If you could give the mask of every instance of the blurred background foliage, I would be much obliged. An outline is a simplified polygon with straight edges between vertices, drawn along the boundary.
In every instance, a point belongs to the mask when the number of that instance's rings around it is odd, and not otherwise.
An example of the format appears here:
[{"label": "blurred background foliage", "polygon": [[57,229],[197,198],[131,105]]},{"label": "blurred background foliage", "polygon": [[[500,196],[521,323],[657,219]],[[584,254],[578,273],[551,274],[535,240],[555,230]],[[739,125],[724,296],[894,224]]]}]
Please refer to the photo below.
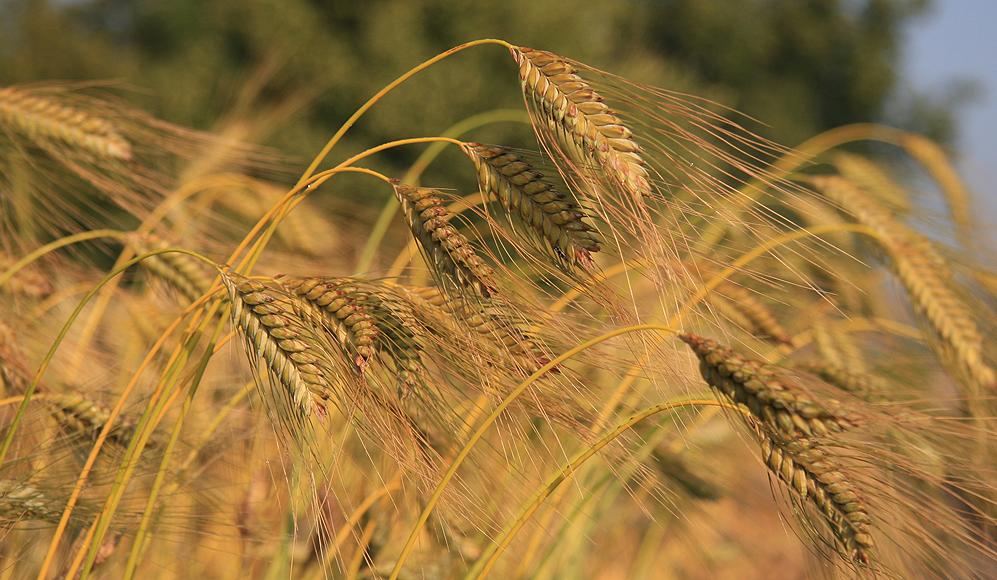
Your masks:
[{"label": "blurred background foliage", "polygon": [[[363,2],[295,0],[0,0],[0,79],[5,83],[51,80],[114,80],[129,88],[126,98],[167,120],[197,128],[223,130],[239,119],[244,129],[232,136],[273,146],[301,163],[310,158],[348,115],[372,93],[412,65],[462,41],[489,36],[555,51],[639,82],[697,94],[736,108],[766,123],[751,129],[791,146],[823,130],[850,122],[884,120],[950,143],[955,125],[946,98],[898,93],[899,50],[905,25],[927,9],[927,0],[675,0],[454,2],[449,0],[368,0]],[[352,132],[336,158],[363,147],[402,137],[436,135],[464,117],[490,109],[522,106],[513,62],[498,49],[473,50],[431,70],[385,101]],[[474,138],[527,146],[530,133],[509,125],[474,134]],[[419,151],[411,149],[388,152],[382,168],[397,174]],[[451,177],[445,162],[437,176]]]}]

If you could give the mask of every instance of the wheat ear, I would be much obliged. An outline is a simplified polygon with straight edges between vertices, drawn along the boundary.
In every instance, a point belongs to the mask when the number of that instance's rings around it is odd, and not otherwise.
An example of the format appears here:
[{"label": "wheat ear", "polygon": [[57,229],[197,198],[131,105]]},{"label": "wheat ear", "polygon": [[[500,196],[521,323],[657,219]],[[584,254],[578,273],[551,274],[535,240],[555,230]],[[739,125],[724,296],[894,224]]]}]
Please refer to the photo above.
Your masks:
[{"label": "wheat ear", "polygon": [[1,87],[0,92],[0,124],[20,133],[35,141],[57,141],[89,152],[100,157],[126,161],[132,158],[132,146],[120,133],[113,123],[52,99],[36,95],[14,87]]},{"label": "wheat ear", "polygon": [[475,143],[466,143],[461,147],[475,165],[481,190],[497,198],[510,216],[526,224],[540,239],[544,240],[560,263],[569,265],[578,264],[586,267],[592,263],[591,254],[600,251],[600,239],[595,229],[588,223],[589,215],[571,196],[560,191],[538,171],[509,148]]},{"label": "wheat ear", "polygon": [[423,363],[420,336],[425,334],[425,330],[407,302],[382,285],[350,278],[291,278],[282,281],[289,290],[314,305],[325,314],[343,348],[354,356],[354,363],[362,369],[380,353],[390,361],[397,376],[400,397],[405,398],[415,389],[425,385],[426,370]]},{"label": "wheat ear", "polygon": [[282,280],[282,284],[294,294],[312,304],[325,314],[339,343],[353,357],[353,361],[361,370],[374,358],[379,337],[379,330],[367,307],[359,302],[355,293],[343,283],[335,279],[311,278],[292,278]]},{"label": "wheat ear", "polygon": [[566,154],[583,167],[593,163],[607,172],[611,179],[637,198],[651,195],[651,186],[647,169],[638,144],[633,140],[631,131],[603,101],[602,96],[587,82],[576,73],[573,65],[563,58],[550,52],[522,47],[513,47],[511,52],[519,67],[521,83],[526,97],[547,127],[556,137]]},{"label": "wheat ear", "polygon": [[874,162],[864,157],[848,153],[836,153],[831,160],[844,177],[872,195],[881,199],[891,206],[903,211],[908,211],[911,204],[904,190],[887,172]]},{"label": "wheat ear", "polygon": [[0,522],[7,522],[23,520],[35,520],[56,523],[60,520],[65,502],[49,496],[37,488],[23,481],[7,480],[0,480]]},{"label": "wheat ear", "polygon": [[426,334],[427,330],[416,314],[410,301],[393,287],[380,283],[345,278],[337,280],[338,288],[369,312],[378,331],[376,344],[379,351],[391,361],[398,380],[399,396],[404,399],[415,389],[425,385],[427,373],[423,360],[423,351],[422,340]]},{"label": "wheat ear", "polygon": [[475,293],[485,298],[491,297],[498,292],[492,269],[478,255],[468,239],[449,223],[452,216],[444,205],[440,193],[435,189],[413,187],[394,181],[394,189],[415,238],[426,257],[428,264],[440,277],[446,286]]},{"label": "wheat ear", "polygon": [[739,311],[750,324],[746,328],[751,334],[777,344],[792,346],[793,342],[791,336],[778,320],[773,312],[750,291],[735,284],[725,284],[717,291],[730,301],[734,309]]},{"label": "wheat ear", "polygon": [[997,374],[985,361],[983,350],[983,338],[974,320],[974,315],[951,287],[949,281],[952,276],[946,261],[929,241],[893,218],[891,213],[868,199],[861,190],[841,177],[814,177],[813,182],[817,189],[851,213],[861,223],[875,230],[879,242],[890,255],[897,275],[910,295],[915,309],[924,317],[943,342],[947,350],[953,354],[959,371],[979,390],[997,390]]},{"label": "wheat ear", "polygon": [[757,361],[745,359],[730,349],[722,346],[710,339],[693,334],[683,334],[679,338],[688,344],[700,360],[700,372],[706,382],[723,396],[735,403],[746,407],[752,416],[772,428],[789,436],[820,434],[846,429],[855,425],[855,419],[835,400],[816,401],[808,395],[784,369]]}]

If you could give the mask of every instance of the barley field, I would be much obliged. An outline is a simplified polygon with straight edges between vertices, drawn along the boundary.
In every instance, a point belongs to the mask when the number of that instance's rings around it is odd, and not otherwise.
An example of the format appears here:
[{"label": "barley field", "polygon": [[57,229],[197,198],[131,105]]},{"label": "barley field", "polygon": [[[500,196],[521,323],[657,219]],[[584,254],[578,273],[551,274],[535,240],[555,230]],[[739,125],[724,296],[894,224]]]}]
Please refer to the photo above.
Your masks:
[{"label": "barley field", "polygon": [[[705,97],[643,84],[546,50],[484,38],[459,45],[412,67],[361,103],[310,162],[297,163],[277,150],[249,144],[237,123],[213,132],[182,128],[133,108],[114,85],[49,81],[0,88],[0,578],[987,578],[997,569],[997,442],[995,434],[997,279],[988,231],[974,217],[975,200],[941,146],[919,134],[872,123],[844,125],[787,147],[750,131],[753,120]],[[445,68],[474,76],[458,55],[479,50],[502,54],[504,87],[523,105],[514,111],[483,102],[475,115],[423,137],[399,123],[396,139],[357,151],[341,149],[342,139],[402,86],[417,92],[423,72]],[[853,145],[874,142],[930,178],[935,193],[912,191],[891,165]],[[419,152],[407,172],[384,175],[376,161],[403,149]],[[433,163],[448,155],[462,166],[462,183],[431,181]],[[498,123],[519,135],[514,144],[476,142],[475,133]],[[360,191],[381,201],[373,213],[356,201]]]}]

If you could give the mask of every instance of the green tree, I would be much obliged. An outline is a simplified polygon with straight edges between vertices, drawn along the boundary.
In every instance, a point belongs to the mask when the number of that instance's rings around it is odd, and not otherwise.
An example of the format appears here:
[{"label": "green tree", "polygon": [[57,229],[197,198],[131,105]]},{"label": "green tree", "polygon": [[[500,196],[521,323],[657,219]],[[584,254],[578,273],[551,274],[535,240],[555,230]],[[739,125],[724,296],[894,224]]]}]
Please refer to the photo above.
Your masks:
[{"label": "green tree", "polygon": [[[705,96],[741,110],[766,123],[752,128],[790,146],[825,129],[849,122],[883,119],[898,81],[899,44],[904,25],[924,9],[927,0],[689,0],[452,2],[447,0],[324,2],[313,0],[83,0],[72,2],[37,0],[0,0],[0,77],[5,83],[49,79],[118,79],[135,89],[128,98],[170,121],[207,129],[228,116],[261,120],[277,105],[301,99],[303,105],[244,138],[262,141],[301,160],[309,159],[352,111],[381,86],[417,62],[464,41],[492,35],[523,45],[546,48],[641,82]],[[434,135],[467,116],[493,108],[522,106],[513,62],[501,49],[487,47],[469,51],[423,74],[378,106],[344,141],[337,156],[401,136]],[[944,133],[953,125],[948,110],[920,94],[905,117],[889,116],[892,123]],[[507,124],[475,133],[477,139],[530,146],[529,133]],[[418,153],[418,148],[387,152],[380,160],[383,170],[396,173]],[[442,183],[470,183],[466,167],[450,169],[445,159],[437,170]],[[260,85],[247,102],[244,86]]]}]

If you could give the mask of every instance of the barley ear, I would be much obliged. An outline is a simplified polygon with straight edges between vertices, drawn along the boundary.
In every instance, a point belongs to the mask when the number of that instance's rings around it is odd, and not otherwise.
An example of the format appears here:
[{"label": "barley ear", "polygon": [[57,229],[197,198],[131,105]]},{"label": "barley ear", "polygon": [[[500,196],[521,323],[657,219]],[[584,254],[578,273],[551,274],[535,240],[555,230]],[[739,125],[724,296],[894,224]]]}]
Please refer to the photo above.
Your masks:
[{"label": "barley ear", "polygon": [[223,278],[223,283],[228,291],[232,306],[233,323],[245,337],[248,354],[264,362],[275,387],[279,387],[280,392],[274,394],[277,400],[285,402],[293,414],[291,418],[301,420],[312,414],[322,401],[329,399],[334,392],[335,374],[326,361],[329,355],[322,347],[322,341],[317,329],[320,324],[311,318],[310,307],[302,307],[295,298],[276,285],[228,273]]},{"label": "barley ear", "polygon": [[679,338],[688,344],[700,360],[700,372],[706,382],[724,397],[736,404],[745,406],[753,417],[773,429],[790,437],[804,435],[824,435],[830,432],[841,431],[855,426],[856,418],[838,401],[831,399],[818,401],[781,368],[744,358],[727,348],[710,339],[693,334],[683,334]]},{"label": "barley ear", "polygon": [[37,142],[57,142],[84,150],[99,157],[124,161],[130,160],[132,156],[132,145],[123,137],[111,121],[95,116],[47,97],[36,95],[15,87],[0,87],[0,124]]},{"label": "barley ear", "polygon": [[532,111],[554,136],[563,150],[573,162],[582,167],[594,165],[604,170],[614,183],[637,199],[651,195],[651,184],[641,149],[633,139],[632,132],[623,122],[603,101],[603,97],[587,82],[577,74],[573,65],[563,58],[550,52],[522,47],[513,47],[511,52],[518,65],[522,88]]},{"label": "barley ear", "polygon": [[[203,262],[189,255],[173,252],[152,255],[141,261],[141,265],[151,273],[179,291],[184,298],[192,302],[198,299],[210,289],[214,276],[214,272],[208,269]],[[126,238],[136,253],[143,254],[153,250],[170,248],[170,244],[152,234],[144,234],[132,233]]]},{"label": "barley ear", "polygon": [[953,359],[957,376],[964,377],[975,390],[985,392],[997,391],[997,374],[985,359],[982,335],[974,319],[974,315],[953,288],[950,282],[953,278],[947,262],[931,242],[895,219],[890,212],[869,199],[860,189],[841,177],[823,176],[813,178],[812,182],[818,190],[853,215],[857,221],[875,230],[878,242],[889,254],[896,274],[908,292],[915,310],[924,317],[940,339],[942,346],[940,353],[942,361]]},{"label": "barley ear", "polygon": [[793,341],[792,337],[779,321],[775,314],[749,290],[735,284],[725,284],[717,291],[731,301],[731,306],[739,312],[750,324],[745,328],[754,335],[778,345],[793,346]]},{"label": "barley ear", "polygon": [[[49,409],[54,419],[67,433],[79,436],[85,440],[95,439],[107,422],[110,416],[109,412],[94,401],[78,393],[66,393],[62,394],[48,393],[42,401]],[[123,448],[129,444],[135,425],[126,418],[122,418],[113,425],[107,437],[108,442]]]},{"label": "barley ear", "polygon": [[0,522],[5,523],[23,520],[32,520],[56,523],[60,520],[65,502],[50,496],[36,487],[26,482],[5,479],[0,481]]},{"label": "barley ear", "polygon": [[812,373],[831,385],[868,402],[884,401],[889,400],[890,386],[877,376],[863,372],[859,372],[828,362],[797,364],[796,368]]},{"label": "barley ear", "polygon": [[444,205],[440,193],[435,189],[413,187],[394,181],[394,191],[404,211],[412,232],[424,255],[430,268],[437,274],[445,287],[462,292],[470,292],[489,299],[498,292],[492,269],[477,253],[467,238],[449,223],[453,216]]},{"label": "barley ear", "polygon": [[859,492],[838,467],[832,454],[820,446],[815,440],[806,438],[790,438],[759,425],[755,431],[761,442],[762,458],[767,467],[802,501],[808,501],[819,511],[835,538],[838,547],[844,557],[858,564],[869,564],[874,542],[870,532],[872,520]]},{"label": "barley ear", "polygon": [[595,229],[588,222],[589,217],[586,211],[569,195],[560,191],[538,171],[509,148],[475,143],[466,143],[461,147],[475,165],[481,190],[497,199],[510,217],[524,223],[539,239],[543,240],[560,264],[570,266],[576,264],[587,266],[592,263],[591,254],[600,251],[600,239]]}]

